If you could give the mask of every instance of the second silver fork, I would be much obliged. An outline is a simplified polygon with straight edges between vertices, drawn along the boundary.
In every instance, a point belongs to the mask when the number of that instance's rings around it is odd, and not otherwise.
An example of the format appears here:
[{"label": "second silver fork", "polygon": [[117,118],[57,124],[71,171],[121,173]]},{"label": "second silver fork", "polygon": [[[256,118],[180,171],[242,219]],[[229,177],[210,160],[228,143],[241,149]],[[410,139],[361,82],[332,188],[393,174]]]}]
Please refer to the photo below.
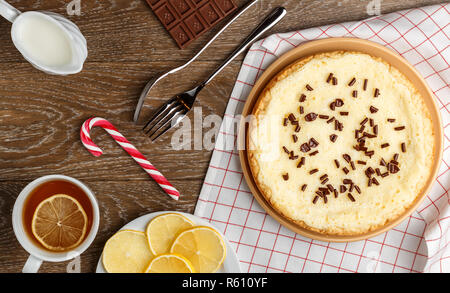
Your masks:
[{"label": "second silver fork", "polygon": [[207,79],[198,86],[188,91],[176,95],[159,108],[154,115],[144,127],[144,131],[148,134],[152,141],[156,140],[162,135],[178,124],[186,115],[192,107],[199,92],[209,83],[231,62],[246,49],[251,44],[259,38],[264,33],[280,21],[286,14],[286,9],[282,7],[278,7],[273,10],[233,52]]}]

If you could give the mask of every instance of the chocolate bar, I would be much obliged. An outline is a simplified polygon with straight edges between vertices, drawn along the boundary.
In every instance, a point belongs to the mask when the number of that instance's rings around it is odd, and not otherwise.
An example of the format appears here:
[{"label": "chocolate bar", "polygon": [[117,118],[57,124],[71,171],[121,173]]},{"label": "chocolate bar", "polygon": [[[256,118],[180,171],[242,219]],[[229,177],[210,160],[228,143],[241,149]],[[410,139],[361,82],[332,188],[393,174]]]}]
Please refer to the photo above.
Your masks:
[{"label": "chocolate bar", "polygon": [[183,49],[234,11],[237,7],[233,0],[146,0],[154,13],[175,41],[179,47]]}]

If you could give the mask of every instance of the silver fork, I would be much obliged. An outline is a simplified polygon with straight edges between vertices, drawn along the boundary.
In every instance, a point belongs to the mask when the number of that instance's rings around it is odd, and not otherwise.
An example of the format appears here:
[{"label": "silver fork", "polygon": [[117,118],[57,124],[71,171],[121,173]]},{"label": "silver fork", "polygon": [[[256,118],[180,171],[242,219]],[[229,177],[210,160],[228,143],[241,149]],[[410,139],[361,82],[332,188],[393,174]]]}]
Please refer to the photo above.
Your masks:
[{"label": "silver fork", "polygon": [[160,81],[169,75],[179,71],[185,68],[198,58],[227,28],[236,20],[250,8],[260,0],[253,0],[249,2],[236,13],[231,20],[222,27],[207,43],[201,50],[186,63],[165,73],[150,80],[146,85],[143,90],[141,94],[135,111],[133,120],[137,123],[142,108],[144,104],[145,100],[149,94],[152,88]]},{"label": "silver fork", "polygon": [[278,7],[273,10],[233,52],[207,79],[198,86],[188,91],[176,95],[159,108],[143,129],[147,135],[148,134],[152,141],[154,141],[178,124],[186,115],[191,109],[199,92],[209,83],[231,62],[264,33],[280,21],[286,14],[286,9],[282,7]]}]

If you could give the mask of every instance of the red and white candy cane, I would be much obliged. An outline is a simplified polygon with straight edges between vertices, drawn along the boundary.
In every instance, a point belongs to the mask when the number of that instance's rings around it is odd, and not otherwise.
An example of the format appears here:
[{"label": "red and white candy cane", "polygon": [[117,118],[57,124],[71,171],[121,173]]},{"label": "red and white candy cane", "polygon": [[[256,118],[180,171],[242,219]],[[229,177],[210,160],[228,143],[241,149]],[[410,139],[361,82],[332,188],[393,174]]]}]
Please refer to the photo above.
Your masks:
[{"label": "red and white candy cane", "polygon": [[95,126],[101,127],[110,134],[117,143],[141,166],[161,187],[172,199],[179,200],[180,194],[158,170],[128,141],[110,122],[102,118],[95,117],[89,119],[83,123],[80,133],[81,140],[84,146],[96,157],[100,156],[104,152],[90,139],[90,130]]}]

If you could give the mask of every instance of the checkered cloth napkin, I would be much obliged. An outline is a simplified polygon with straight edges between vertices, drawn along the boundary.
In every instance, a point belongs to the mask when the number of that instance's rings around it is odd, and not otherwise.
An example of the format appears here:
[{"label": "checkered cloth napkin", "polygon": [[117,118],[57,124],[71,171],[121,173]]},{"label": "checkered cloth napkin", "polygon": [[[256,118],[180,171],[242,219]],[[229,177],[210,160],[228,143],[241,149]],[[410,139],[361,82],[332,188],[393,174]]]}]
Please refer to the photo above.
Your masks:
[{"label": "checkered cloth napkin", "polygon": [[231,243],[238,255],[243,272],[450,272],[450,209],[449,205],[450,173],[450,68],[449,64],[450,4],[432,6],[402,11],[375,17],[362,21],[331,25],[282,34],[276,34],[254,44],[245,59],[225,113],[225,118],[232,118],[240,114],[247,97],[257,79],[268,66],[284,53],[306,41],[332,37],[354,37],[375,41],[398,53],[408,60],[424,77],[434,93],[442,116],[445,136],[443,161],[436,181],[422,205],[409,217],[394,229],[371,239],[350,243],[329,243],[312,240],[296,234],[280,225],[260,207],[251,194],[243,176],[236,147],[236,134],[233,123],[222,123],[216,145],[199,199],[195,214],[208,220],[220,229]]}]

